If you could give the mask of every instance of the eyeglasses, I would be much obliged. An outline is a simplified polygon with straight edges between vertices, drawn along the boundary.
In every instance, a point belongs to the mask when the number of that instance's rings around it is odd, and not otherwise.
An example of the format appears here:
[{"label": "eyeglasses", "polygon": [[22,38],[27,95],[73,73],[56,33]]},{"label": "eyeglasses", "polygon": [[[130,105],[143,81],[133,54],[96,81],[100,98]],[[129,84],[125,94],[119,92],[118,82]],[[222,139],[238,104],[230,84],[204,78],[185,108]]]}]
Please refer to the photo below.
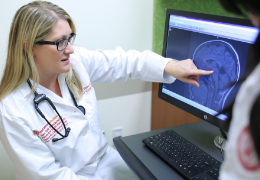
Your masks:
[{"label": "eyeglasses", "polygon": [[43,44],[51,45],[55,45],[57,46],[57,50],[60,51],[64,50],[67,46],[69,41],[71,44],[72,45],[73,45],[76,37],[76,34],[72,33],[71,32],[71,35],[68,39],[64,39],[56,42],[48,41],[40,41],[36,42],[36,44],[45,45]]}]

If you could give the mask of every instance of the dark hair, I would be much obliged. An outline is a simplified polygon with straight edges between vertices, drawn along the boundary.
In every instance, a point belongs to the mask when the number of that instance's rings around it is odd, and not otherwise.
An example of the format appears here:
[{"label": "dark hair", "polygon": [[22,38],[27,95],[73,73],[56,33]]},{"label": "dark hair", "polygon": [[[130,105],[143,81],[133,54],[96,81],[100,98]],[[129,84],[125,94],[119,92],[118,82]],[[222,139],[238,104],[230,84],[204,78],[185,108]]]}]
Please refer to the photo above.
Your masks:
[{"label": "dark hair", "polygon": [[[255,15],[260,16],[260,1],[258,0],[219,0],[220,4],[228,11],[232,12],[238,15],[244,15],[248,12],[249,12]],[[258,156],[259,161],[260,159],[260,112],[259,114],[260,106],[260,93],[256,99],[251,111],[249,127],[253,142],[256,149],[256,152]],[[252,48],[252,54],[250,58],[249,57],[249,62],[250,66],[247,75],[240,80],[240,83],[244,81],[246,78],[252,71],[260,61],[260,53],[257,51],[260,51],[260,34],[258,34],[258,36]],[[229,119],[227,120],[231,121],[232,117],[232,111],[234,102],[223,111],[229,113]]]}]

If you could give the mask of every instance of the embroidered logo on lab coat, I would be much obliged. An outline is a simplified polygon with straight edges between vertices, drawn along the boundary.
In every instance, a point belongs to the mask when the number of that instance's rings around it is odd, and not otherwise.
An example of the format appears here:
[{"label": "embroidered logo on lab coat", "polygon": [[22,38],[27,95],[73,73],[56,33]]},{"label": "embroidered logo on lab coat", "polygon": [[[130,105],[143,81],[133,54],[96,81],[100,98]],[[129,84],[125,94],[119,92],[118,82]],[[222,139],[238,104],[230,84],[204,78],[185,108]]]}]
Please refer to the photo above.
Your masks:
[{"label": "embroidered logo on lab coat", "polygon": [[87,92],[91,90],[92,89],[92,85],[90,81],[89,85],[88,85],[85,87],[83,87],[83,95]]},{"label": "embroidered logo on lab coat", "polygon": [[[50,125],[46,123],[46,125],[39,131],[34,130],[33,132],[41,139],[46,143],[47,143],[54,138],[57,134],[58,133],[54,130],[53,130],[51,126],[48,126]],[[61,121],[57,115],[50,121],[50,122],[54,128],[58,131],[62,133],[64,129],[63,125]],[[62,118],[65,125],[66,127],[68,124],[68,123],[66,119],[64,118]]]},{"label": "embroidered logo on lab coat", "polygon": [[237,143],[237,151],[239,160],[244,169],[248,170],[249,171],[255,171],[260,169],[260,165],[258,160],[257,155],[254,149],[254,147],[249,130],[249,128],[248,126],[244,128],[238,138]]}]

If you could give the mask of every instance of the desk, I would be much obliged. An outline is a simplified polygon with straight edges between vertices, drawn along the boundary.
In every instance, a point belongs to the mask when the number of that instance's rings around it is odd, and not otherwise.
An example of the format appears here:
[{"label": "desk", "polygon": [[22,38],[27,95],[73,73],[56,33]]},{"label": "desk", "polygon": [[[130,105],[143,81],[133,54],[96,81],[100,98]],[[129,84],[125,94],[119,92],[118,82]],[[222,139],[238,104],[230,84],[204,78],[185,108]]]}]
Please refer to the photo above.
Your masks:
[{"label": "desk", "polygon": [[202,122],[191,123],[189,124],[172,127],[148,132],[130,136],[124,137],[120,137],[114,138],[114,142],[115,146],[122,157],[127,164],[130,168],[136,175],[139,179],[144,180],[151,180],[155,179],[162,180],[183,180],[183,178],[178,174],[163,161],[152,153],[142,142],[142,138],[143,139],[161,132],[172,129],[201,149],[221,162],[223,161],[220,150],[215,147],[214,142],[214,138],[221,133],[218,128],[206,122],[202,121]]}]

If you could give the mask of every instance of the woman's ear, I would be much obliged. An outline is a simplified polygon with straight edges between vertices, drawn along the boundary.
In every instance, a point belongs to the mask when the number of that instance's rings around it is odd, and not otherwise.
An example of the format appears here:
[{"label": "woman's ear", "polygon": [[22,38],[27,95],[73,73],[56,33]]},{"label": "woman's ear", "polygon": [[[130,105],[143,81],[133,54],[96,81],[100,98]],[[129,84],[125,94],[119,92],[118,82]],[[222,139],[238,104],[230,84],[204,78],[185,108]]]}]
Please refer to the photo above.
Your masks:
[{"label": "woman's ear", "polygon": [[24,41],[23,44],[23,48],[28,54],[28,46],[27,41]]},{"label": "woman's ear", "polygon": [[[25,41],[23,43],[23,49],[26,50],[24,51],[28,53],[28,43],[29,42]],[[33,56],[35,56],[34,49],[32,49]]]}]

